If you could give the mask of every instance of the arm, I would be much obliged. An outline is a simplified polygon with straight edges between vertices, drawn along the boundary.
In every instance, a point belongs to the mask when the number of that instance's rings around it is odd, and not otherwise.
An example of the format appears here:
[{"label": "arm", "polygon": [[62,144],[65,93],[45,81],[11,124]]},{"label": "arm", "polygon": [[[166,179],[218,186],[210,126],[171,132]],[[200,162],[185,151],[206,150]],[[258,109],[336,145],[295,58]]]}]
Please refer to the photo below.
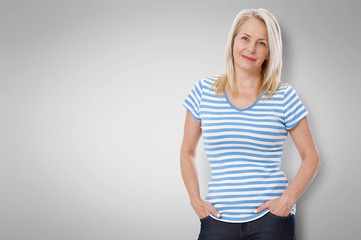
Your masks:
[{"label": "arm", "polygon": [[201,135],[201,131],[200,122],[196,121],[191,115],[187,109],[184,130],[183,142],[181,147],[180,156],[180,163],[181,171],[184,183],[186,187],[190,200],[192,206],[194,210],[200,219],[207,217],[211,213],[216,216],[220,216],[218,212],[210,202],[202,200],[199,189],[199,184],[197,172],[196,167],[196,148]]},{"label": "arm", "polygon": [[268,201],[258,207],[255,212],[256,213],[260,212],[267,208],[273,213],[279,216],[287,216],[299,197],[300,197],[307,187],[311,182],[320,168],[320,164],[319,155],[313,139],[311,131],[309,126],[307,117],[304,117],[296,126],[289,130],[290,134],[301,157],[302,163],[298,170],[297,174],[292,182],[284,192],[281,197],[270,201]]}]

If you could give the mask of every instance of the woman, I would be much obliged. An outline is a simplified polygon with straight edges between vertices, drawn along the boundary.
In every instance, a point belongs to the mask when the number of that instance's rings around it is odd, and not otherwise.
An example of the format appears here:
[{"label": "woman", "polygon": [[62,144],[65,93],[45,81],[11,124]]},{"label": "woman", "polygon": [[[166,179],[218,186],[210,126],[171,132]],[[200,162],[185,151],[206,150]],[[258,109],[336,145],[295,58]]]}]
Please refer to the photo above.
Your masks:
[{"label": "woman", "polygon": [[[245,9],[238,14],[233,23],[227,40],[225,57],[226,63],[226,73],[220,76],[210,77],[199,80],[183,103],[187,109],[181,153],[181,168],[182,176],[190,198],[191,205],[200,219],[201,225],[199,239],[211,240],[254,239],[295,239],[294,226],[295,203],[310,183],[319,169],[320,165],[318,152],[314,143],[307,119],[308,112],[302,103],[294,89],[288,84],[280,81],[282,62],[282,45],[280,28],[274,16],[264,9]],[[284,141],[289,131],[303,161],[292,183],[288,185],[287,179],[280,167]],[[203,136],[205,149],[211,170],[211,178],[208,185],[208,193],[204,201],[200,195],[195,159],[196,148],[201,135]]]}]

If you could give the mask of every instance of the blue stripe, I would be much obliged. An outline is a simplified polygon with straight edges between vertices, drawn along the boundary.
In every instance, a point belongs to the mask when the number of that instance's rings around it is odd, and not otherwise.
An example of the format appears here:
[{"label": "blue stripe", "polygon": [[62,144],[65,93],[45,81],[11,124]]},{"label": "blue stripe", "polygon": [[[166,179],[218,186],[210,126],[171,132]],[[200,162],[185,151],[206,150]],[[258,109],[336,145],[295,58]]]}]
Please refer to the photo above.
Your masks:
[{"label": "blue stripe", "polygon": [[202,123],[202,127],[206,127],[217,126],[230,125],[237,126],[254,127],[265,128],[274,129],[283,130],[285,129],[284,126],[278,126],[262,124],[263,125],[257,124],[244,123],[236,122],[232,122],[228,121],[230,122],[206,122]]},{"label": "blue stripe", "polygon": [[[286,117],[286,118],[290,115],[292,115],[292,113],[296,112],[298,108],[299,109],[303,107],[303,105],[298,103],[300,103],[300,100],[298,99],[296,100],[291,104],[290,105],[286,110],[285,108],[285,112],[286,114],[289,110],[290,112],[289,113]],[[290,111],[290,108],[291,110],[295,105],[299,104],[294,110]]]},{"label": "blue stripe", "polygon": [[243,152],[223,152],[225,153],[212,154],[208,153],[206,154],[209,158],[213,157],[215,158],[219,157],[232,156],[236,155],[241,156],[247,156],[261,158],[280,158],[281,156],[281,154],[266,154],[259,154]]},{"label": "blue stripe", "polygon": [[[274,102],[273,103],[267,102],[261,103],[256,106],[269,107],[278,107],[282,108],[284,106],[282,100],[282,98],[277,98],[277,99],[275,102],[275,99],[273,99]],[[280,102],[278,103],[274,103],[276,102]]]},{"label": "blue stripe", "polygon": [[277,197],[282,195],[282,193],[264,193],[260,194],[252,194],[234,195],[229,195],[211,196],[207,196],[207,200],[224,199],[242,198],[262,197],[268,197],[266,196],[273,197]]},{"label": "blue stripe", "polygon": [[[251,208],[247,208],[251,211],[237,212],[232,212],[226,211],[222,211],[222,214],[234,215],[247,214],[253,214],[253,209],[254,211],[255,207]],[[218,211],[220,210],[218,209],[217,209]]]},{"label": "blue stripe", "polygon": [[195,101],[192,96],[190,96],[184,101],[191,107],[192,107],[193,110],[198,114],[199,114],[199,110],[198,107],[200,107],[196,104],[199,103]]},{"label": "blue stripe", "polygon": [[[200,89],[202,89],[202,85],[201,81],[199,81],[194,89],[195,90],[197,94],[195,94],[193,95],[201,96],[202,94],[201,95],[202,90]],[[194,91],[192,92],[194,93]]]},{"label": "blue stripe", "polygon": [[275,123],[282,124],[283,122],[280,117],[276,117],[263,119],[256,119],[248,118],[245,116],[238,116],[234,115],[236,116],[226,116],[228,117],[222,116],[217,116],[211,117],[207,116],[203,116],[203,118],[202,118],[204,122],[210,121],[225,120],[243,120],[255,122],[270,123]]},{"label": "blue stripe", "polygon": [[188,97],[190,103],[192,103],[192,105],[197,106],[195,107],[199,108],[199,100],[198,100],[196,95],[194,93],[194,97],[190,94]]},{"label": "blue stripe", "polygon": [[305,108],[297,114],[295,114],[296,112],[299,108],[298,108],[293,112],[293,116],[292,117],[288,117],[286,120],[286,125],[288,125],[296,119],[300,117],[298,116],[301,116],[306,110]]},{"label": "blue stripe", "polygon": [[235,167],[242,168],[247,168],[256,167],[254,168],[260,167],[270,169],[279,169],[279,165],[263,166],[261,166],[253,164],[234,164],[230,165],[215,167],[211,167],[211,170],[218,170],[230,168],[237,168]]},{"label": "blue stripe", "polygon": [[259,191],[276,190],[284,190],[288,187],[284,186],[280,186],[278,187],[262,187],[254,188],[256,187],[251,188],[247,188],[233,189],[225,189],[209,190],[208,193],[215,193],[230,192],[234,192],[251,191]]},{"label": "blue stripe", "polygon": [[191,108],[191,110],[196,112],[193,104],[187,99],[185,99],[184,102],[186,104],[186,108],[187,106]]},{"label": "blue stripe", "polygon": [[[286,99],[288,96],[289,95],[295,92],[293,90],[292,88],[289,88],[288,91],[286,91],[284,95],[284,99]],[[291,96],[290,98],[292,98]]]},{"label": "blue stripe", "polygon": [[201,121],[201,118],[200,120],[199,116],[195,115],[196,113],[193,107],[191,106],[193,105],[189,105],[185,100],[184,105],[188,110],[191,114],[194,119],[198,121]]},{"label": "blue stripe", "polygon": [[215,142],[211,142],[205,141],[204,144],[206,146],[223,145],[227,145],[231,144],[238,145],[241,147],[244,144],[252,145],[257,147],[264,148],[283,148],[283,145],[279,144],[274,144],[266,145],[252,142],[242,141],[229,141]]},{"label": "blue stripe", "polygon": [[274,112],[283,113],[283,110],[281,109],[276,109],[260,108],[253,108],[252,111],[259,112],[272,112],[270,113]]},{"label": "blue stripe", "polygon": [[277,180],[275,181],[253,181],[241,183],[209,183],[208,185],[209,189],[211,187],[224,187],[237,186],[241,186],[263,184],[284,184],[289,182],[286,180]]},{"label": "blue stripe", "polygon": [[[214,100],[207,99],[203,99],[202,102],[205,103],[220,104],[228,104],[224,101]],[[202,105],[205,106],[207,105]],[[207,92],[208,94],[208,91]]]},{"label": "blue stripe", "polygon": [[207,152],[223,150],[246,150],[255,151],[259,151],[267,153],[282,152],[282,148],[278,148],[275,150],[266,149],[268,150],[262,150],[258,148],[247,147],[243,146],[237,146],[235,147],[225,147],[209,148],[205,147],[205,149]]},{"label": "blue stripe", "polygon": [[209,163],[212,164],[233,163],[231,162],[255,162],[261,164],[267,164],[276,163],[280,163],[280,159],[276,160],[265,160],[267,161],[262,160],[258,160],[242,158],[233,158],[233,159],[215,160],[209,160]]},{"label": "blue stripe", "polygon": [[[205,114],[211,115],[213,114],[218,116],[221,115],[236,115],[234,116],[241,115],[253,117],[269,117],[272,115],[268,114],[253,114],[250,112],[254,112],[254,109],[251,110],[253,111],[249,110],[245,110],[241,112],[233,111],[220,112],[216,112],[200,110],[200,114],[207,115]],[[222,119],[224,119],[223,117]],[[254,120],[253,118],[252,120]]]},{"label": "blue stripe", "polygon": [[[205,86],[203,86],[203,90],[202,93],[207,95],[209,97],[215,99],[215,100],[208,99],[204,99],[205,102],[220,103],[228,103],[224,95],[223,96],[219,96],[216,94],[215,93],[213,88],[210,92],[210,88]],[[265,102],[266,100],[264,96],[258,101],[262,101],[256,105],[265,106],[277,106],[282,107],[284,98],[282,97],[274,97],[267,100],[267,102]]]},{"label": "blue stripe", "polygon": [[222,75],[218,75],[220,76],[208,77],[204,78],[204,82],[207,83],[207,84],[212,86],[215,81],[216,80]]},{"label": "blue stripe", "polygon": [[[279,113],[283,113],[283,109],[277,109],[261,108],[256,108],[252,109],[252,111],[259,112],[269,112],[271,113],[275,112]],[[202,104],[202,108],[205,108],[213,110],[225,109],[225,106],[214,106],[206,104]],[[219,112],[213,112],[216,114]],[[220,104],[224,104],[223,102]],[[205,102],[204,100],[203,102]]]},{"label": "blue stripe", "polygon": [[297,119],[293,124],[288,126],[288,129],[290,129],[297,125],[303,118],[304,117],[300,118],[300,115],[301,117],[304,113],[306,117],[307,113],[308,114],[307,110],[305,108],[303,111],[298,114],[295,118],[296,119]]},{"label": "blue stripe", "polygon": [[[224,213],[228,210],[244,210],[253,209],[254,211],[255,207],[255,206],[250,205],[246,206],[244,205],[242,206],[226,207],[217,207],[218,212],[219,211],[222,211]],[[253,211],[252,212],[253,214]]]},{"label": "blue stripe", "polygon": [[254,136],[241,135],[225,134],[227,135],[211,136],[203,136],[204,139],[209,140],[214,140],[228,138],[232,138],[247,139],[259,141],[268,142],[283,141],[286,135],[284,135],[284,138],[269,139],[265,138],[253,137]]},{"label": "blue stripe", "polygon": [[285,136],[288,134],[285,132],[269,132],[262,130],[254,130],[242,128],[221,128],[217,129],[203,130],[203,133],[213,133],[230,132],[245,132],[257,134],[275,136]]},{"label": "blue stripe", "polygon": [[216,176],[228,174],[234,174],[251,173],[265,173],[263,174],[272,173],[279,172],[279,170],[272,170],[268,171],[256,169],[248,169],[246,170],[236,170],[220,172],[212,172],[212,176]]},{"label": "blue stripe", "polygon": [[[264,200],[238,200],[236,201],[229,201],[223,202],[213,201],[210,203],[215,204],[230,205],[234,204],[232,205],[248,204],[261,204],[265,202]],[[207,195],[207,198],[206,196],[205,200],[210,200]]]},{"label": "blue stripe", "polygon": [[216,178],[217,179],[213,178],[210,180],[213,182],[219,181],[234,180],[243,180],[257,178],[264,178],[262,179],[269,178],[275,178],[284,177],[284,175],[282,174],[280,175],[271,175],[273,176],[265,175],[258,175],[242,176],[232,177]]}]

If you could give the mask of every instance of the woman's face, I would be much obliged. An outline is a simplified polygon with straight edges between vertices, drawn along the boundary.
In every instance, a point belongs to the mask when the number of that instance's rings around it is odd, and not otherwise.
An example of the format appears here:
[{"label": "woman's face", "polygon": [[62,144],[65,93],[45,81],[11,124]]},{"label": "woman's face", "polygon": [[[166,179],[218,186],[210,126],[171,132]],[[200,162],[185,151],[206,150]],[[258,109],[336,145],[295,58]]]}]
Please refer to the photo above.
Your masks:
[{"label": "woman's face", "polygon": [[241,70],[252,73],[260,73],[262,66],[263,62],[268,58],[268,50],[269,52],[267,29],[265,23],[260,20],[256,18],[251,18],[244,21],[240,27],[238,33],[234,39],[233,49],[234,65],[236,71]]}]

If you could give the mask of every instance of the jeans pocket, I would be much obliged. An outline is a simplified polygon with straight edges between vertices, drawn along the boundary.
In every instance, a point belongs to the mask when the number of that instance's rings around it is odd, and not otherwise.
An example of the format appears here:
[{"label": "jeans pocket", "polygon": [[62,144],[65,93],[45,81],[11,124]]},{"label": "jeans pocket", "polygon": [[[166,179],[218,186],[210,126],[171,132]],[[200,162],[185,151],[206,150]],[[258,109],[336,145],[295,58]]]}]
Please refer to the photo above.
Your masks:
[{"label": "jeans pocket", "polygon": [[283,220],[284,220],[288,219],[291,215],[291,213],[288,214],[288,216],[279,216],[274,214],[269,211],[268,213],[269,215],[270,216],[276,219]]},{"label": "jeans pocket", "polygon": [[203,218],[200,219],[201,223],[202,222],[207,220],[212,217],[209,215],[207,217]]}]

